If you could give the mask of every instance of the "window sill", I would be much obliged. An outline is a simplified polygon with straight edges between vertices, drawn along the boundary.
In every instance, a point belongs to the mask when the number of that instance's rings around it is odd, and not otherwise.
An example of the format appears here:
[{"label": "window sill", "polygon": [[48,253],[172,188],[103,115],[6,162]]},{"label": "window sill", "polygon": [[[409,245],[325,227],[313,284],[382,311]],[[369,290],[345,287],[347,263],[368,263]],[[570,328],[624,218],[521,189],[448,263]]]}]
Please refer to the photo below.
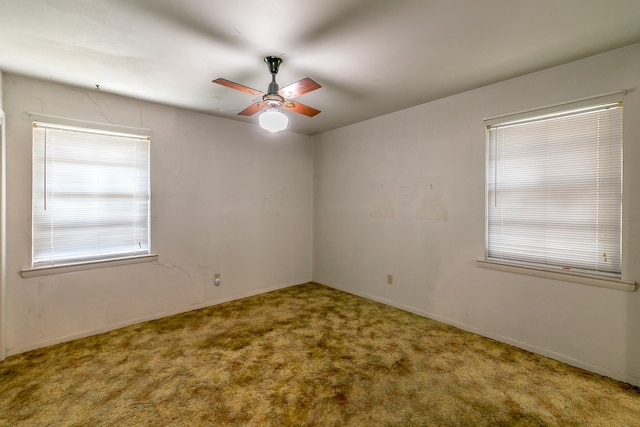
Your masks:
[{"label": "window sill", "polygon": [[21,277],[26,278],[71,272],[87,270],[124,265],[157,261],[157,254],[150,254],[148,255],[144,255],[118,258],[106,260],[83,262],[81,263],[42,267],[23,269],[20,273]]},{"label": "window sill", "polygon": [[592,286],[602,287],[630,292],[636,291],[636,282],[632,281],[609,277],[600,276],[571,272],[564,272],[541,268],[520,265],[490,260],[477,260],[477,266],[481,268],[545,278],[582,284]]}]

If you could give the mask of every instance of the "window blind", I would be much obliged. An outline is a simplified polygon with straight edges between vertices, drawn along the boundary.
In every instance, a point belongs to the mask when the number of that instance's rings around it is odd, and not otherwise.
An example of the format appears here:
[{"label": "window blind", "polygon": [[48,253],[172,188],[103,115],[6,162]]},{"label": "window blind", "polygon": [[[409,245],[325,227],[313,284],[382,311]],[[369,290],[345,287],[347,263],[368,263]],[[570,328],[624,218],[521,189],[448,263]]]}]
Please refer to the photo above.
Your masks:
[{"label": "window blind", "polygon": [[149,253],[149,209],[150,203],[149,180],[149,138],[144,136],[36,122],[33,128],[32,235],[32,266],[36,267],[116,258]]},{"label": "window blind", "polygon": [[488,126],[487,199],[487,258],[590,273],[620,276],[622,259],[621,252],[622,170],[622,104],[616,102]]}]

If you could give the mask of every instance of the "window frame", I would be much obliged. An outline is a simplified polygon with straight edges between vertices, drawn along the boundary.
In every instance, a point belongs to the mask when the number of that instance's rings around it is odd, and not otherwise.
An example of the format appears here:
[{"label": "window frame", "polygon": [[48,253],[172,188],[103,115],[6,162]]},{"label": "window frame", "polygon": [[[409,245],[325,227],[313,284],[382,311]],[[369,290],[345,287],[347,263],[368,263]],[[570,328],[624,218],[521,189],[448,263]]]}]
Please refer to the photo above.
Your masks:
[{"label": "window frame", "polygon": [[[147,210],[146,217],[148,245],[145,251],[137,254],[129,253],[121,253],[79,258],[63,262],[57,262],[38,264],[34,264],[33,248],[34,242],[34,232],[32,226],[31,233],[31,245],[30,266],[21,270],[21,277],[30,277],[113,266],[153,261],[157,261],[157,255],[152,253],[151,230],[151,166],[150,162],[151,150],[150,137],[151,133],[150,129],[131,127],[89,122],[31,113],[29,115],[33,122],[33,126],[46,125],[91,133],[111,135],[115,137],[128,137],[141,140],[146,140],[148,145],[146,152],[146,198]],[[35,186],[32,182],[30,194],[32,209],[35,192]],[[33,135],[31,141],[32,149],[35,149]]]},{"label": "window frame", "polygon": [[[603,104],[618,102],[622,101],[626,92],[616,92],[600,96],[585,98],[572,102],[553,105],[531,110],[523,111],[507,115],[493,117],[484,120],[486,128],[485,151],[486,149],[485,166],[485,208],[484,259],[477,260],[477,267],[501,271],[547,278],[629,291],[634,291],[636,287],[635,281],[623,279],[624,269],[624,253],[621,253],[622,270],[620,275],[576,270],[566,271],[551,265],[531,264],[524,262],[493,258],[489,257],[489,182],[489,157],[490,153],[489,134],[489,128],[498,124],[514,122],[537,118],[541,116],[559,114],[563,112]],[[624,212],[624,195],[621,183],[621,212]],[[622,250],[623,233],[621,231],[620,244]],[[624,226],[621,220],[620,227]],[[622,175],[622,163],[620,172]]]}]

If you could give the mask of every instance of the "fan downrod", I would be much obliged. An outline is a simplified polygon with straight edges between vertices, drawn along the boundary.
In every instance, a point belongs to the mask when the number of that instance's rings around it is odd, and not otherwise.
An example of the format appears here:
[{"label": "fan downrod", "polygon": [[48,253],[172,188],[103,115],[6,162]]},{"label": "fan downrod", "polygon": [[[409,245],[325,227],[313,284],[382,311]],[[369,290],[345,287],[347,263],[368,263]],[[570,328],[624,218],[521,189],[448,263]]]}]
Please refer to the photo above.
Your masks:
[{"label": "fan downrod", "polygon": [[272,79],[268,87],[267,94],[263,98],[263,100],[273,107],[276,106],[280,106],[284,101],[283,97],[279,95],[279,86],[276,81],[276,76],[278,72],[280,64],[283,62],[281,58],[273,56],[268,56],[263,59],[268,65],[271,73]]}]

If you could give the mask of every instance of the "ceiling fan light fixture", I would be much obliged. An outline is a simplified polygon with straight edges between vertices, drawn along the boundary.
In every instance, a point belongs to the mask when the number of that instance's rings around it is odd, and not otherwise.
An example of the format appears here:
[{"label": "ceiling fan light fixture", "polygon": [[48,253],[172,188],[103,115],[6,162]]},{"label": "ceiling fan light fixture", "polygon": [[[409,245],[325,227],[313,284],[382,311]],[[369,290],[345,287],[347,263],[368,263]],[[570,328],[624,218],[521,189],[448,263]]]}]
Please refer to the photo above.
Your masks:
[{"label": "ceiling fan light fixture", "polygon": [[259,123],[262,128],[270,132],[278,132],[283,130],[287,128],[288,122],[288,117],[277,108],[270,108],[260,114],[259,119]]}]

